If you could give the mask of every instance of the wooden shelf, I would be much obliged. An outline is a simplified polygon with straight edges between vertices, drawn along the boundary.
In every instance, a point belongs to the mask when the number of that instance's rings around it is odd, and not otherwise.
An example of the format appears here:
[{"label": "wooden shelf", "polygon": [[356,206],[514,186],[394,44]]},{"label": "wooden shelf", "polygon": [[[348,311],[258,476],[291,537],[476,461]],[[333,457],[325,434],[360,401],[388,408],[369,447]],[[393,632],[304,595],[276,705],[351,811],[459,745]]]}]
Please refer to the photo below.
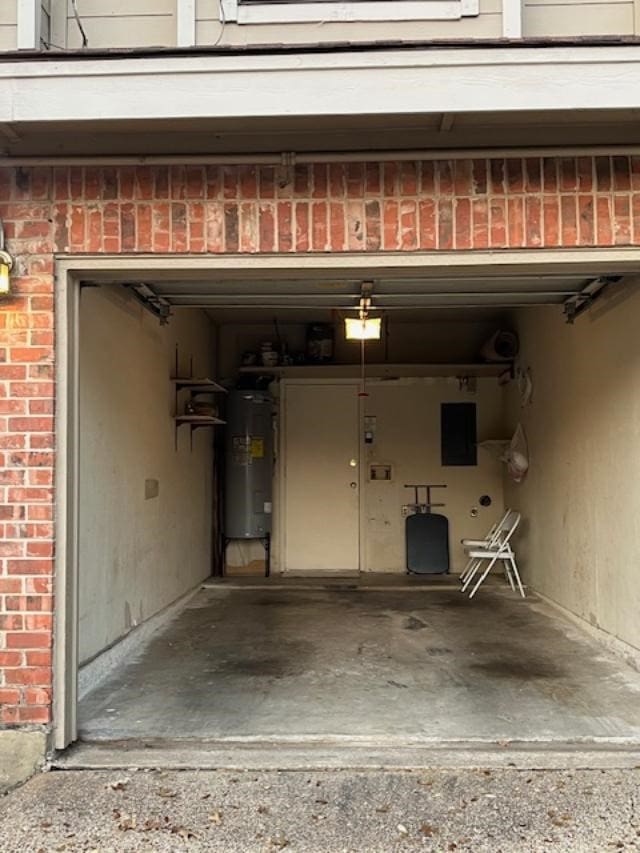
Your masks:
[{"label": "wooden shelf", "polygon": [[217,382],[208,378],[199,378],[177,377],[170,380],[175,384],[177,389],[188,389],[194,393],[228,393],[226,388],[225,388]]},{"label": "wooden shelf", "polygon": [[227,423],[223,420],[214,416],[202,415],[180,415],[175,418],[177,425],[188,424],[195,426],[222,425]]},{"label": "wooden shelf", "polygon": [[[421,377],[500,377],[511,370],[511,362],[502,363],[426,364],[366,364],[366,375],[368,379],[381,379]],[[360,373],[360,364],[313,364],[311,365],[294,365],[271,367],[257,366],[239,367],[239,374],[270,375],[282,378],[357,378]]]}]

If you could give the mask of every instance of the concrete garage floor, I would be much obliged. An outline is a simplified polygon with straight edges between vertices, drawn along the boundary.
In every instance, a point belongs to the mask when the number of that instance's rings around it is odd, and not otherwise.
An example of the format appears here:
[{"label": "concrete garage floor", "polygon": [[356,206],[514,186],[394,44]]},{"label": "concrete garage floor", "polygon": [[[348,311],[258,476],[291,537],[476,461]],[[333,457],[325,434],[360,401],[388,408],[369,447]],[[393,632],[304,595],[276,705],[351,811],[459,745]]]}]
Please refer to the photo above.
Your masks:
[{"label": "concrete garage floor", "polygon": [[565,741],[579,739],[640,740],[640,674],[534,599],[522,600],[500,587],[486,588],[471,602],[451,588],[361,589],[343,586],[271,585],[240,587],[230,585],[200,590],[181,614],[164,630],[154,635],[142,653],[91,693],[80,705],[80,731],[82,740],[266,738],[372,738],[393,743],[468,739]]}]

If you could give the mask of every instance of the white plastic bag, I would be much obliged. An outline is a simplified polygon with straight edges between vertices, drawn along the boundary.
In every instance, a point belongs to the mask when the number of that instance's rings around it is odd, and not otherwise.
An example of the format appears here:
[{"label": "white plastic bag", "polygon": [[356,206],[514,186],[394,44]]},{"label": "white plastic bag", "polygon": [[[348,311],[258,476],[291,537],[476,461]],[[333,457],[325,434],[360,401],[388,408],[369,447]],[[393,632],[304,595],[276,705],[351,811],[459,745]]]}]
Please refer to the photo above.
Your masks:
[{"label": "white plastic bag", "polygon": [[529,467],[529,459],[528,446],[525,432],[523,427],[519,422],[509,445],[501,459],[507,464],[509,474],[515,482],[521,482],[525,477]]}]

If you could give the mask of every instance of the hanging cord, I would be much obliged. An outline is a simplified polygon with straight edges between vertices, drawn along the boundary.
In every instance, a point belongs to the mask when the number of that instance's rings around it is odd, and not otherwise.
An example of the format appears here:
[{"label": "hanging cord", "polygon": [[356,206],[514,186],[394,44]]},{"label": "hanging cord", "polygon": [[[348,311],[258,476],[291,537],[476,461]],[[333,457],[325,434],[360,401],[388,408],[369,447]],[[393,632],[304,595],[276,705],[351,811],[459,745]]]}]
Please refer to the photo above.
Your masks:
[{"label": "hanging cord", "polygon": [[366,390],[365,356],[365,341],[363,337],[360,342],[361,371],[361,385],[360,390],[358,394],[359,397],[364,397],[368,396],[368,392]]},{"label": "hanging cord", "polygon": [[225,0],[218,0],[219,12],[219,18],[221,25],[219,33],[212,47],[217,47],[222,39],[225,30],[226,24],[226,17],[223,2]]},{"label": "hanging cord", "polygon": [[72,8],[75,20],[81,35],[82,41],[82,47],[84,48],[88,47],[88,39],[81,19],[79,13],[77,6],[77,0],[71,0]]}]

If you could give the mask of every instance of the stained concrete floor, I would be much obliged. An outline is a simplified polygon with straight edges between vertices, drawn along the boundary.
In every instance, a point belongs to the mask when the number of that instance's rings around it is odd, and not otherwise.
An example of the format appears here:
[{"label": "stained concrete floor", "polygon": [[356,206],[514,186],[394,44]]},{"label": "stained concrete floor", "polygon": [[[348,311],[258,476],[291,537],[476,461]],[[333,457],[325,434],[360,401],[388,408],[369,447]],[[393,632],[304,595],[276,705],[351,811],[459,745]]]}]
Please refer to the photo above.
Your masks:
[{"label": "stained concrete floor", "polygon": [[381,743],[416,743],[443,740],[640,741],[640,674],[532,597],[525,601],[500,588],[485,588],[471,603],[453,588],[367,589],[352,585],[267,585],[221,585],[201,590],[169,627],[155,635],[140,654],[82,701],[79,712],[81,739],[94,741],[136,738],[251,739],[374,739]]}]

